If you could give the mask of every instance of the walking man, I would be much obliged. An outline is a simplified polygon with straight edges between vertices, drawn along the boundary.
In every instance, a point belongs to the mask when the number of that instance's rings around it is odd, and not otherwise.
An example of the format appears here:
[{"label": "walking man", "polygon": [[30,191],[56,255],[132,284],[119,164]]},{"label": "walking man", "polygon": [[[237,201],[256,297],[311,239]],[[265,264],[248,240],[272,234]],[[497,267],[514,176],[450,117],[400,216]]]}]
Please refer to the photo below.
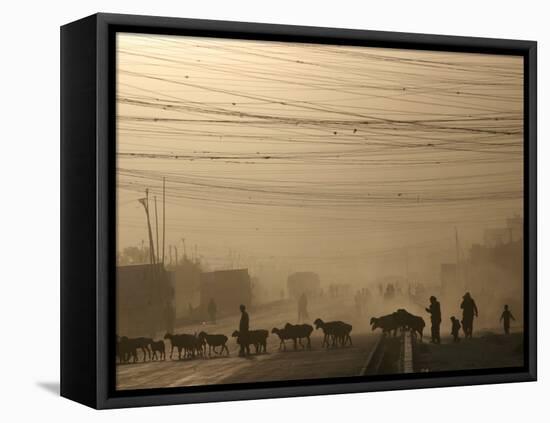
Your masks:
[{"label": "walking man", "polygon": [[298,322],[304,321],[304,320],[308,319],[307,302],[307,297],[305,293],[304,294],[303,292],[298,301]]},{"label": "walking man", "polygon": [[210,320],[210,322],[215,324],[216,322],[217,307],[215,302],[213,298],[211,298],[209,303],[208,306],[208,312]]},{"label": "walking man", "polygon": [[472,338],[473,328],[473,324],[474,316],[478,318],[478,310],[475,302],[471,296],[469,292],[468,292],[463,296],[463,300],[460,307],[463,311],[463,317],[462,321],[465,338]]},{"label": "walking man", "polygon": [[440,335],[441,313],[440,304],[437,300],[435,296],[430,296],[430,304],[429,308],[426,308],[426,311],[431,314],[431,342],[435,344],[441,344]]},{"label": "walking man", "polygon": [[250,354],[248,341],[249,323],[249,316],[244,305],[240,304],[241,317],[239,327],[239,335],[238,340],[240,347],[239,356],[243,357]]}]

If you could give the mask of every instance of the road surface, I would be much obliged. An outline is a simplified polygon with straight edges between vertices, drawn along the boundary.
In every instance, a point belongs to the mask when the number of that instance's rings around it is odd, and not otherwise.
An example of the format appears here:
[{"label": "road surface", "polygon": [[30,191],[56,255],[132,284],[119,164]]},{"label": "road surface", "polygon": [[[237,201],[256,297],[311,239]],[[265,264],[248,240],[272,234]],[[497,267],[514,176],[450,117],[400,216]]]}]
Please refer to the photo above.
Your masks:
[{"label": "road surface", "polygon": [[[209,333],[219,333],[228,336],[229,356],[177,360],[177,351],[175,350],[173,360],[170,359],[170,343],[166,340],[167,354],[166,361],[142,362],[143,358],[141,351],[137,351],[140,363],[117,365],[117,389],[132,389],[254,382],[354,376],[359,374],[364,365],[380,334],[371,332],[366,316],[360,317],[352,315],[349,310],[353,310],[350,297],[348,306],[343,306],[340,298],[337,306],[328,299],[321,301],[311,301],[309,309],[310,315],[308,323],[312,324],[313,319],[321,315],[325,320],[342,320],[353,324],[352,338],[354,345],[350,347],[329,349],[321,348],[322,335],[320,330],[315,330],[311,337],[312,349],[293,351],[292,343],[288,341],[287,351],[279,351],[279,338],[271,332],[268,338],[267,353],[244,358],[238,357],[238,349],[235,338],[229,336],[238,325],[240,314],[226,317],[213,324],[197,324],[178,327],[176,333],[197,333],[203,330]],[[270,332],[273,327],[283,327],[285,322],[296,322],[296,305],[292,302],[282,302],[250,310],[251,329],[266,329]],[[158,333],[155,339],[162,339],[163,334]]]},{"label": "road surface", "polygon": [[356,334],[353,338],[354,345],[350,347],[325,349],[320,347],[322,340],[320,336],[312,337],[312,350],[293,349],[290,341],[286,351],[278,351],[278,339],[272,335],[268,338],[268,350],[266,354],[252,355],[246,358],[238,357],[238,350],[233,337],[228,342],[230,346],[230,357],[212,355],[212,358],[201,358],[177,360],[177,353],[174,354],[174,360],[170,360],[168,352],[166,361],[157,361],[132,364],[117,365],[117,389],[131,389],[238,383],[285,380],[294,380],[354,376],[359,375],[379,335],[373,334]]},{"label": "road surface", "polygon": [[453,343],[451,337],[447,336],[442,337],[442,345],[435,345],[425,342],[416,346],[416,354],[414,366],[417,372],[427,372],[448,371],[470,369],[483,369],[513,367],[522,367],[524,363],[523,336],[523,331],[519,329],[509,335],[503,335],[501,328],[492,330],[479,330],[474,332],[474,337],[470,339],[461,339],[459,343]]}]

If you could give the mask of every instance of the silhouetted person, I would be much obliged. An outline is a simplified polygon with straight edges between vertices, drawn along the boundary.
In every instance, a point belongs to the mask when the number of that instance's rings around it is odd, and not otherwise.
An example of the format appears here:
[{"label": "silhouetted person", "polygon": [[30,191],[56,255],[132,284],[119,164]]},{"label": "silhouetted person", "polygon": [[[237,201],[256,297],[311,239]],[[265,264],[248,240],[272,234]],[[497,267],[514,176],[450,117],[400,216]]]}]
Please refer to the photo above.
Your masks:
[{"label": "silhouetted person", "polygon": [[501,321],[503,321],[504,332],[505,334],[509,334],[510,326],[510,320],[516,320],[512,314],[509,310],[508,305],[504,305],[504,310],[501,315],[500,320]]},{"label": "silhouetted person", "polygon": [[431,314],[431,342],[439,344],[441,343],[440,336],[441,312],[440,305],[435,296],[430,296],[430,304],[429,308],[426,308],[426,311]]},{"label": "silhouetted person", "polygon": [[478,310],[475,302],[471,296],[469,292],[468,292],[463,296],[463,300],[460,307],[463,311],[463,317],[462,321],[464,333],[466,338],[472,338],[473,328],[473,324],[474,316],[478,318]]},{"label": "silhouetted person", "polygon": [[241,316],[239,327],[239,333],[240,343],[239,341],[240,347],[239,356],[244,356],[250,354],[248,340],[247,340],[249,329],[249,316],[246,311],[245,306],[241,304],[240,306]]},{"label": "silhouetted person", "polygon": [[210,318],[210,322],[212,323],[216,323],[217,306],[212,297],[208,305],[208,313]]},{"label": "silhouetted person", "polygon": [[298,322],[300,322],[306,319],[308,319],[307,302],[307,297],[305,293],[304,294],[303,292],[298,301]]},{"label": "silhouetted person", "polygon": [[457,343],[458,342],[460,341],[459,335],[459,331],[461,327],[461,325],[459,321],[453,315],[450,319],[452,324],[451,331],[451,333],[453,337],[453,342]]},{"label": "silhouetted person", "polygon": [[361,292],[359,291],[358,290],[354,298],[356,312],[357,316],[361,316],[362,309],[362,305]]},{"label": "silhouetted person", "polygon": [[175,317],[175,310],[171,303],[167,302],[164,309],[165,321],[166,331],[169,333],[173,333],[174,331]]},{"label": "silhouetted person", "polygon": [[389,283],[386,287],[386,290],[384,295],[384,299],[386,300],[390,300],[394,298],[395,294],[395,288],[393,284]]}]

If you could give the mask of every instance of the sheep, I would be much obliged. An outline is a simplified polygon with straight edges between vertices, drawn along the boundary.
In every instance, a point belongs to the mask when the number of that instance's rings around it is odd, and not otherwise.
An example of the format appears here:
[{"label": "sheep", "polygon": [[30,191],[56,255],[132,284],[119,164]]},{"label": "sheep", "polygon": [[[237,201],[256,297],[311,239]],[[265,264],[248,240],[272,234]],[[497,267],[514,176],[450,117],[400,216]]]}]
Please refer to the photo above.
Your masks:
[{"label": "sheep", "polygon": [[[322,328],[324,335],[322,346],[331,346],[335,347],[339,341],[342,346],[346,346],[348,342],[353,345],[350,335],[353,326],[341,321],[324,322],[318,317],[314,322],[316,329]],[[330,344],[329,340],[332,340],[332,344]]]},{"label": "sheep", "polygon": [[160,341],[152,341],[150,345],[153,354],[152,356],[152,360],[155,360],[157,356],[157,351],[159,354],[159,360],[165,360],[165,344],[163,340],[158,340]]},{"label": "sheep", "polygon": [[199,347],[202,352],[202,344],[194,335],[186,334],[172,334],[168,333],[164,335],[164,339],[169,339],[171,342],[171,351],[170,358],[172,358],[174,348],[178,348],[178,359],[181,359],[181,353],[184,349],[184,357],[195,357],[195,353]]},{"label": "sheep", "polygon": [[420,337],[420,342],[422,342],[423,336],[423,331],[425,327],[425,322],[423,318],[419,316],[411,316],[411,321],[409,325],[410,329],[414,332],[418,333]]},{"label": "sheep", "polygon": [[134,364],[138,361],[137,352],[136,348],[135,343],[129,342],[129,340],[126,336],[120,337],[120,339],[117,335],[117,340],[116,351],[120,364],[129,362],[131,356],[133,359]]},{"label": "sheep", "polygon": [[399,327],[399,323],[396,314],[390,314],[379,317],[372,317],[370,321],[371,326],[373,331],[378,328],[382,328],[383,334],[389,335],[393,331],[394,337]]},{"label": "sheep", "polygon": [[273,328],[272,331],[273,334],[277,334],[280,340],[279,350],[284,349],[286,352],[286,347],[285,340],[293,340],[294,350],[298,349],[297,348],[297,338],[295,334],[285,328],[280,329],[278,328]]},{"label": "sheep", "polygon": [[303,324],[293,325],[287,322],[284,328],[287,332],[295,337],[303,348],[305,348],[301,341],[303,338],[307,339],[307,348],[311,350],[311,343],[310,336],[313,331],[313,327],[308,324]]},{"label": "sheep", "polygon": [[352,329],[352,325],[340,321],[336,321],[334,322],[336,333],[335,337],[339,340],[342,346],[346,346],[349,343],[353,347],[353,343],[351,338],[350,333]]},{"label": "sheep", "polygon": [[[217,335],[213,334],[208,334],[202,330],[198,336],[198,337],[203,345],[207,343],[209,347],[209,356],[211,356],[211,350],[213,350],[215,354],[223,354],[224,350],[229,357],[229,350],[226,344],[228,339],[227,336],[220,334]],[[216,351],[216,347],[221,347],[221,351],[219,352]]]},{"label": "sheep", "polygon": [[[134,349],[141,349],[144,355],[143,360],[145,362],[147,358],[151,359],[151,351],[149,346],[152,342],[151,338],[140,337],[136,338],[127,338],[127,346],[131,352]],[[137,351],[136,354],[137,357]]]},{"label": "sheep", "polygon": [[253,330],[242,334],[238,331],[233,331],[232,337],[237,338],[237,342],[240,346],[242,344],[247,346],[254,345],[256,354],[261,353],[263,348],[264,353],[266,352],[267,338],[269,334],[267,330]]},{"label": "sheep", "polygon": [[403,329],[410,329],[413,333],[417,332],[420,336],[420,342],[422,342],[423,332],[425,325],[424,319],[420,316],[416,316],[408,312],[404,309],[398,309],[394,314],[396,318],[398,325]]},{"label": "sheep", "polygon": [[398,328],[404,330],[409,329],[419,334],[422,341],[423,331],[425,323],[422,317],[416,316],[411,314],[404,309],[398,309],[397,311],[391,314],[379,317],[373,317],[370,322],[372,326],[372,330],[379,328],[381,328],[384,334],[391,334],[393,331],[393,336],[396,336]]},{"label": "sheep", "polygon": [[191,357],[195,357],[195,354],[200,356],[204,358],[206,346],[205,348],[204,341],[198,337],[196,333],[194,333],[192,341],[191,339],[191,344],[190,353]]}]

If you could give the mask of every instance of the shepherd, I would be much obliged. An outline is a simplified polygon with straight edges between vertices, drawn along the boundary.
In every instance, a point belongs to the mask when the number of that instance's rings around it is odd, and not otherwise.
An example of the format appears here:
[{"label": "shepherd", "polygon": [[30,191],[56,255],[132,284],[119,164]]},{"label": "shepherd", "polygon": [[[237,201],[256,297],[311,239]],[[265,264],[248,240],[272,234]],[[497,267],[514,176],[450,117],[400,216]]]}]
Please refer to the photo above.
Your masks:
[{"label": "shepherd", "polygon": [[246,306],[242,304],[240,305],[241,317],[239,327],[239,337],[244,341],[239,343],[240,347],[239,356],[243,357],[250,354],[249,345],[247,342],[244,342],[248,336],[249,328],[249,316],[246,310]]}]

